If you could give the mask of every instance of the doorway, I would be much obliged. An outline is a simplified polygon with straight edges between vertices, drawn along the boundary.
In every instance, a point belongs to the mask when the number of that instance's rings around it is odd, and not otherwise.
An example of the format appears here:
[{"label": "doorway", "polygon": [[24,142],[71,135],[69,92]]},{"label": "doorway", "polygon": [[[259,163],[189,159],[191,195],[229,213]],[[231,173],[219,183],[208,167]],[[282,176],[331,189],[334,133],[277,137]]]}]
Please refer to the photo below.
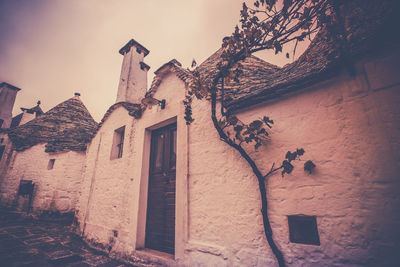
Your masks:
[{"label": "doorway", "polygon": [[146,228],[145,247],[151,249],[168,253],[174,255],[175,241],[175,207],[176,185],[176,144],[177,130],[176,123],[164,127],[151,132],[151,136],[150,161],[147,210]]}]

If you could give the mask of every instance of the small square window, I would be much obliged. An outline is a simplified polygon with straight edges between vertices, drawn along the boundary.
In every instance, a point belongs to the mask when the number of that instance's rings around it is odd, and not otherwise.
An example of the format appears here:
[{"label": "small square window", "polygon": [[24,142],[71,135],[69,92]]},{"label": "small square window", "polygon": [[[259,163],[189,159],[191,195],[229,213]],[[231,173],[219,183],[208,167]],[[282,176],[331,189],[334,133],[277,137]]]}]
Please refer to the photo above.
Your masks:
[{"label": "small square window", "polygon": [[111,151],[110,159],[122,158],[124,141],[125,126],[121,127],[114,131],[113,142],[112,148]]},{"label": "small square window", "polygon": [[5,146],[3,145],[4,146],[0,146],[0,162],[2,158],[5,150]]},{"label": "small square window", "polygon": [[55,159],[50,159],[48,163],[47,169],[50,170],[54,168]]},{"label": "small square window", "polygon": [[317,226],[316,216],[294,215],[289,215],[288,219],[290,242],[294,243],[314,245],[320,245],[320,241]]}]

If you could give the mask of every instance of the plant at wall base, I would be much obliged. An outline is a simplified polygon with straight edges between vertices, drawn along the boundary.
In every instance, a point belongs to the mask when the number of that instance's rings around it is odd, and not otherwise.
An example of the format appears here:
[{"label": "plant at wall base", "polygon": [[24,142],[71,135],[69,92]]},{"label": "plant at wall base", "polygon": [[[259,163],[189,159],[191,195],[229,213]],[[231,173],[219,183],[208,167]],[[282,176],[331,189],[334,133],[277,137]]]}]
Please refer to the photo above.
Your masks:
[{"label": "plant at wall base", "polygon": [[[285,158],[279,166],[272,165],[268,172],[263,173],[259,168],[246,150],[251,145],[257,150],[269,137],[269,131],[275,122],[266,115],[249,123],[242,122],[237,116],[232,114],[225,107],[224,102],[227,98],[223,86],[239,82],[239,77],[243,73],[241,61],[255,52],[272,48],[277,53],[282,52],[283,46],[290,42],[296,42],[292,53],[294,54],[298,43],[309,37],[323,27],[334,27],[337,23],[337,1],[321,0],[261,0],[254,2],[254,8],[249,8],[244,2],[241,12],[240,26],[236,26],[234,33],[229,37],[225,37],[222,44],[222,54],[220,60],[217,64],[217,72],[215,76],[205,77],[196,69],[191,71],[193,78],[184,102],[185,108],[185,118],[188,125],[193,122],[191,105],[193,97],[200,99],[211,99],[211,117],[213,124],[219,135],[221,141],[238,151],[250,166],[255,176],[257,177],[261,199],[261,210],[265,235],[269,245],[280,267],[285,266],[285,262],[283,254],[274,241],[273,234],[268,214],[268,206],[266,186],[266,180],[276,172],[281,171],[281,175],[290,174],[294,167],[293,162],[299,159],[306,152],[302,148],[287,152]],[[311,173],[316,166],[310,159],[304,165],[304,170]],[[220,106],[217,113],[217,104],[219,100]]]}]

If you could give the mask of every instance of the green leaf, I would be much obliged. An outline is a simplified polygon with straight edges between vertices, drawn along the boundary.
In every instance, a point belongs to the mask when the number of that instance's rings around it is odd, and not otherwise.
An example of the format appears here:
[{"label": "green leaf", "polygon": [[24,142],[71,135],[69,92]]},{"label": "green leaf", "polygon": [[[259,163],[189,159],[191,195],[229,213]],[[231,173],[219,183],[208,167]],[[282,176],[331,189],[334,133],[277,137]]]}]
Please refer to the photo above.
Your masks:
[{"label": "green leaf", "polygon": [[295,160],[297,156],[297,153],[295,152],[291,153],[293,152],[288,151],[286,154],[285,158],[290,162],[293,160]]},{"label": "green leaf", "polygon": [[257,150],[262,144],[259,142],[258,141],[255,145],[255,150]]},{"label": "green leaf", "polygon": [[261,128],[257,133],[258,134],[265,134],[263,135],[268,136],[269,135],[265,128]]},{"label": "green leaf", "polygon": [[310,175],[316,166],[311,160],[307,160],[309,161],[305,162],[304,167],[304,171],[310,172],[309,173]]},{"label": "green leaf", "polygon": [[305,152],[306,151],[302,148],[296,150],[298,156],[302,156]]},{"label": "green leaf", "polygon": [[228,124],[232,125],[236,125],[238,121],[238,118],[236,116],[232,115],[233,116],[228,116],[227,119]]},{"label": "green leaf", "polygon": [[274,124],[274,121],[269,119],[269,117],[265,116],[263,118],[264,123],[267,124]]},{"label": "green leaf", "polygon": [[249,125],[250,130],[258,130],[262,125],[262,121],[258,120],[254,120],[256,121],[251,122]]},{"label": "green leaf", "polygon": [[285,159],[282,163],[283,170],[282,173],[282,178],[286,172],[287,173],[290,174],[292,172],[293,168],[294,168],[292,164],[286,160]]},{"label": "green leaf", "polygon": [[234,128],[235,131],[240,133],[242,131],[243,127],[242,125],[236,125]]}]

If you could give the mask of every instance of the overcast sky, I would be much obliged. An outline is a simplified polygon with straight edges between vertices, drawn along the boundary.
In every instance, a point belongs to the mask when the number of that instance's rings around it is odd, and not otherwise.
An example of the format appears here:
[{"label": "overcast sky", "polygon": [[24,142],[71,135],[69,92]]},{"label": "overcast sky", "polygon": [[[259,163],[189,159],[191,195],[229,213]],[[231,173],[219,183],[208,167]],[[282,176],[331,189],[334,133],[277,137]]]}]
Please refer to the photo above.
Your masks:
[{"label": "overcast sky", "polygon": [[[17,115],[22,107],[30,108],[36,104],[37,100],[42,100],[42,110],[46,111],[73,96],[74,92],[80,92],[82,100],[96,121],[100,120],[109,106],[115,102],[122,60],[118,50],[132,38],[150,50],[150,54],[145,58],[145,62],[151,66],[148,79],[150,85],[156,69],[174,57],[185,67],[189,66],[193,58],[199,63],[203,61],[220,47],[222,38],[231,33],[238,22],[242,0],[120,0],[0,0],[0,82],[5,81],[20,88],[14,108],[13,115]],[[263,59],[281,66],[289,62],[282,56],[277,58],[267,54]]]}]

